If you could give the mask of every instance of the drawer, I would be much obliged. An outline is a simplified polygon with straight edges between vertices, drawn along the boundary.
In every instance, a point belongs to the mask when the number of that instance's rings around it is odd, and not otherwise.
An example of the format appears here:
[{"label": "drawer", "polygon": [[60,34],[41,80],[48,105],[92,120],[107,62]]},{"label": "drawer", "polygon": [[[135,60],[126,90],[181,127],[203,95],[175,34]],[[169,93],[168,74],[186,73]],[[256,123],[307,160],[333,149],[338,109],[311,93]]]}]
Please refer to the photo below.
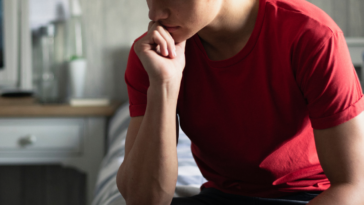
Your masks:
[{"label": "drawer", "polygon": [[35,152],[82,152],[82,147],[84,128],[84,123],[83,119],[72,119],[74,118],[66,119],[37,119],[31,118],[27,119],[21,118],[23,119],[0,119],[0,152]]}]

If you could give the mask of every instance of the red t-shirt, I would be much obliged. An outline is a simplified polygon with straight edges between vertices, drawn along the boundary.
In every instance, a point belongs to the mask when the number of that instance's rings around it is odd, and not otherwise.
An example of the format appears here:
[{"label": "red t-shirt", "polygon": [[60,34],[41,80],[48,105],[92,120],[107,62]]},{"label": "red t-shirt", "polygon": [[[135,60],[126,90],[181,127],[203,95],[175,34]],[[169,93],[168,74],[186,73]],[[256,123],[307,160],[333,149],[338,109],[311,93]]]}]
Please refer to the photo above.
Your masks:
[{"label": "red t-shirt", "polygon": [[[364,109],[364,100],[360,84],[350,58],[349,53],[343,33],[330,17],[317,7],[304,0],[260,0],[258,16],[253,32],[246,46],[237,54],[231,58],[220,61],[212,61],[208,57],[197,34],[187,41],[186,50],[186,66],[183,73],[177,107],[181,127],[192,142],[192,153],[203,175],[208,181],[202,187],[213,187],[227,193],[263,197],[279,197],[289,192],[326,190],[330,184],[319,163],[314,140],[313,129],[323,129],[335,126],[354,118]],[[131,117],[144,115],[147,102],[148,76],[133,49],[130,53],[125,79],[127,83],[130,103],[130,113]]]}]

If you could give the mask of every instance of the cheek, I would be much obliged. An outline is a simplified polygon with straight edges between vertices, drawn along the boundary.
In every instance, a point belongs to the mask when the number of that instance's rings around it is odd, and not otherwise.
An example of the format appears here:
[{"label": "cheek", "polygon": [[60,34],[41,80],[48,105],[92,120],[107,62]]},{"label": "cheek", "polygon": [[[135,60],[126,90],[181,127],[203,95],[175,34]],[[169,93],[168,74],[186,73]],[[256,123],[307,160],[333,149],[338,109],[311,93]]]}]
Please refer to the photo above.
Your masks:
[{"label": "cheek", "polygon": [[206,26],[207,21],[206,16],[200,14],[195,12],[190,12],[185,15],[184,14],[180,14],[177,16],[180,20],[183,26],[187,29],[192,31],[196,31],[196,32],[203,28],[205,26]]}]

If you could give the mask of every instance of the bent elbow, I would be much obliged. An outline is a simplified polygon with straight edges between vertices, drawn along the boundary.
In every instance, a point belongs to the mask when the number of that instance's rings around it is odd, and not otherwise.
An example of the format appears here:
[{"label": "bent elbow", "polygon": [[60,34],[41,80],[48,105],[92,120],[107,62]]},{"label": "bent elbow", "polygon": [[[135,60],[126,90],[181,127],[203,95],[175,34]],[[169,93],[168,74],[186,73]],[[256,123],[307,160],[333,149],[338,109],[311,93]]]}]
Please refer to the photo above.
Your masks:
[{"label": "bent elbow", "polygon": [[125,185],[127,184],[122,181],[120,176],[118,177],[117,175],[117,186],[119,191],[123,197],[126,203],[126,205],[170,205],[171,201],[173,197],[173,193],[172,195],[164,193],[164,194],[160,193],[156,194],[155,191],[149,190],[151,191],[141,191],[141,189],[137,190],[136,191],[134,186],[134,188],[128,187]]},{"label": "bent elbow", "polygon": [[156,197],[142,196],[138,196],[134,195],[136,196],[130,196],[130,197],[125,199],[127,205],[170,205],[173,197]]},{"label": "bent elbow", "polygon": [[170,205],[174,194],[175,186],[176,182],[172,183],[166,187],[162,188],[159,183],[151,183],[143,181],[137,180],[144,177],[139,177],[135,180],[130,180],[130,176],[126,172],[125,168],[122,163],[117,173],[116,178],[116,184],[118,189],[120,193],[123,197],[127,205]]},{"label": "bent elbow", "polygon": [[122,176],[123,176],[122,170],[123,168],[123,164],[120,165],[122,166],[120,166],[116,176],[116,184],[118,189],[120,193],[124,198],[125,200],[127,197],[127,189],[125,185],[126,183],[124,181]]}]

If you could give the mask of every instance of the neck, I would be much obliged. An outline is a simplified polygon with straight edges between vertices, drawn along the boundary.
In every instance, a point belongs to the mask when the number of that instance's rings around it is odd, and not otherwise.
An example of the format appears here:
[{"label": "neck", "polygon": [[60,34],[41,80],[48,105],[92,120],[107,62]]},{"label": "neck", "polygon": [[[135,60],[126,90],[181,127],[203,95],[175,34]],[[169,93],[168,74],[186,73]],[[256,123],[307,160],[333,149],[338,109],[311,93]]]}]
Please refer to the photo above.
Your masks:
[{"label": "neck", "polygon": [[209,46],[212,48],[219,48],[224,45],[235,45],[248,40],[254,28],[255,22],[257,17],[259,5],[259,0],[225,0],[221,7],[220,11],[214,20],[208,25],[198,32],[198,34],[202,41],[204,45]]}]

